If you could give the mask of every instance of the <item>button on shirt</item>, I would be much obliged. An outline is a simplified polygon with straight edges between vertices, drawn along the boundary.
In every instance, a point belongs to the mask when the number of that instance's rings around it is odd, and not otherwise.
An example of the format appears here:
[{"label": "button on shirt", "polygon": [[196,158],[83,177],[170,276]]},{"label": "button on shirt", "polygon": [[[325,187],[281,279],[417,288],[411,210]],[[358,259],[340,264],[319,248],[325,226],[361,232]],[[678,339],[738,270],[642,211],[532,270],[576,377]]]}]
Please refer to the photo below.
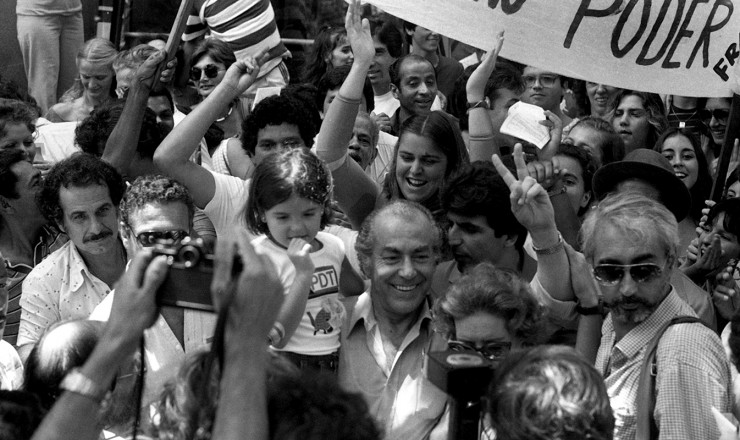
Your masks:
[{"label": "button on shirt", "polygon": [[348,311],[348,325],[342,328],[342,341],[338,374],[340,385],[347,391],[361,393],[368,404],[371,413],[384,429],[386,439],[414,440],[427,438],[443,414],[447,398],[446,394],[426,379],[423,372],[424,357],[428,351],[444,350],[446,345],[440,336],[433,333],[429,310],[425,302],[420,318],[409,331],[399,348],[394,359],[388,359],[383,348],[383,343],[373,311],[369,293],[365,291],[353,305],[354,298],[345,303]]},{"label": "button on shirt", "polygon": [[57,321],[69,319],[86,319],[111,290],[108,285],[92,274],[88,269],[71,240],[51,254],[31,271],[23,282],[23,293],[20,303],[22,309],[18,340],[18,346],[36,342],[46,328]]},{"label": "button on shirt", "polygon": [[[668,328],[660,340],[656,356],[657,363],[655,421],[659,429],[661,439],[719,439],[719,433],[711,411],[712,406],[723,412],[731,412],[730,374],[729,365],[718,336],[702,324],[676,324]],[[679,298],[673,288],[656,310],[643,322],[631,330],[620,340],[615,343],[615,333],[611,313],[606,319],[602,328],[602,338],[595,365],[604,377],[616,421],[614,438],[620,440],[635,439],[637,418],[637,390],[646,347],[662,325],[677,316],[696,316],[691,307]]]}]

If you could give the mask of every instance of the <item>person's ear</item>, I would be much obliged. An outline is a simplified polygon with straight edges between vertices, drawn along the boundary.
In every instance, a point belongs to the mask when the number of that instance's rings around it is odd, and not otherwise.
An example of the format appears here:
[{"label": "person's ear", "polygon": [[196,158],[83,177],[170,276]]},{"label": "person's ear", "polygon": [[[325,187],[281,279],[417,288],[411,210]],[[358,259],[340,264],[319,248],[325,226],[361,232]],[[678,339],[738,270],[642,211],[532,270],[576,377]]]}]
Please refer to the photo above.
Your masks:
[{"label": "person's ear", "polygon": [[584,192],[580,202],[580,208],[583,208],[587,207],[591,200],[592,196],[592,192],[591,191],[588,191]]},{"label": "person's ear", "polygon": [[519,237],[517,234],[513,234],[515,235],[506,235],[504,236],[505,240],[504,243],[505,247],[515,247],[517,241]]},{"label": "person's ear", "polygon": [[12,207],[9,202],[5,197],[1,196],[0,197],[0,212],[2,212],[8,215],[12,215],[15,211]]},{"label": "person's ear", "polygon": [[128,249],[130,245],[132,245],[135,238],[130,228],[122,222],[119,222],[119,234],[125,248]]},{"label": "person's ear", "polygon": [[392,94],[395,99],[400,100],[400,92],[395,84],[391,83],[390,86],[390,90]]}]

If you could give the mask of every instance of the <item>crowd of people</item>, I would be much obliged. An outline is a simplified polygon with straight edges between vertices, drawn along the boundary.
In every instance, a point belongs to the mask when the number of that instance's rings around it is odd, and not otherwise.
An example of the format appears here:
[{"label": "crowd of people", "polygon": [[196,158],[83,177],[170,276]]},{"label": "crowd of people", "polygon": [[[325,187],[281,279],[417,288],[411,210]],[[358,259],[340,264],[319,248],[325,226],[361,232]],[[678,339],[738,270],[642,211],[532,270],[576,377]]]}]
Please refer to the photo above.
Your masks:
[{"label": "crowd of people", "polygon": [[[68,0],[56,10],[43,1],[18,2],[18,30],[29,82],[28,92],[0,78],[0,402],[1,439],[446,439],[734,439],[740,407],[740,198],[740,147],[736,139],[725,182],[718,172],[730,111],[730,99],[662,96],[564,76],[540,66],[523,65],[498,57],[505,38],[500,32],[487,55],[475,49],[463,60],[442,54],[439,33],[380,12],[369,17],[357,0],[348,5],[345,23],[320,28],[300,77],[290,78],[285,63],[290,54],[281,41],[269,0],[196,0],[177,60],[168,62],[159,39],[124,49],[98,38],[74,45],[80,1]],[[510,108],[519,101],[543,108],[549,140],[542,149],[501,132]],[[35,22],[73,27],[59,36],[43,35],[58,45],[54,67],[38,51],[33,34],[52,32]],[[443,386],[426,373],[431,353],[451,370]],[[462,436],[460,408],[475,408],[473,437]],[[709,200],[713,184],[724,188],[722,200]],[[482,378],[459,389],[458,375]],[[186,77],[190,103],[176,79]],[[59,71],[53,80],[39,72]]]}]

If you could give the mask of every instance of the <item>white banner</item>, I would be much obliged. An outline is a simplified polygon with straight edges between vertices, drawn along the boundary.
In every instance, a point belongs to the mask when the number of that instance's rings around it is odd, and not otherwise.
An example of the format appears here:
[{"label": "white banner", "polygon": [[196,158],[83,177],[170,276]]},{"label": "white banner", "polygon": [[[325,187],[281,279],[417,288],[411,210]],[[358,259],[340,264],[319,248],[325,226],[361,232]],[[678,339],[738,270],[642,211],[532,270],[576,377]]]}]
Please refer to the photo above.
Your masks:
[{"label": "white banner", "polygon": [[367,0],[372,4],[393,15],[435,31],[443,35],[488,51],[498,30],[505,30],[505,41],[501,55],[514,61],[543,68],[567,76],[629,89],[688,96],[730,96],[735,80],[734,67],[740,60],[740,11],[735,11],[731,0]]}]

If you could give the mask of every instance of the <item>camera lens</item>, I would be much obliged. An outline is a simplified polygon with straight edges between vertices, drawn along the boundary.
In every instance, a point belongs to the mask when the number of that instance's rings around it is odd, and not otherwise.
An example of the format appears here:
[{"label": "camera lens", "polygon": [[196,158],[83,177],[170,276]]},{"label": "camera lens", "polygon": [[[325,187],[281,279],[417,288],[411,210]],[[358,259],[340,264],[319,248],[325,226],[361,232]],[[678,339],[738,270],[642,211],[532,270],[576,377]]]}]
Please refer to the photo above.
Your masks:
[{"label": "camera lens", "polygon": [[190,245],[185,245],[181,247],[178,256],[178,260],[186,267],[193,267],[198,265],[200,261],[201,257],[201,251],[197,247]]}]

